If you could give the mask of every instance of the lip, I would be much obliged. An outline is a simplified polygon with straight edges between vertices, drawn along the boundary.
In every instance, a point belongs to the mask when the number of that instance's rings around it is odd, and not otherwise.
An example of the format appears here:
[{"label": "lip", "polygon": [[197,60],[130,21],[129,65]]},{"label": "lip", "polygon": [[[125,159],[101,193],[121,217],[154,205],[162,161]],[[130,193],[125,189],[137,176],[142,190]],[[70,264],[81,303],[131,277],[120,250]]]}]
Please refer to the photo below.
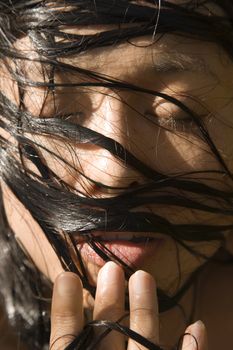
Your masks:
[{"label": "lip", "polygon": [[[116,256],[129,266],[133,268],[139,268],[148,257],[154,255],[161,245],[164,240],[159,238],[148,242],[149,243],[134,243],[127,241],[120,240],[116,241],[105,241],[100,243],[103,245],[109,250]],[[102,267],[106,263],[92,248],[87,242],[83,242],[78,244],[77,245],[78,249],[82,256],[85,261],[88,261],[98,266]]]}]

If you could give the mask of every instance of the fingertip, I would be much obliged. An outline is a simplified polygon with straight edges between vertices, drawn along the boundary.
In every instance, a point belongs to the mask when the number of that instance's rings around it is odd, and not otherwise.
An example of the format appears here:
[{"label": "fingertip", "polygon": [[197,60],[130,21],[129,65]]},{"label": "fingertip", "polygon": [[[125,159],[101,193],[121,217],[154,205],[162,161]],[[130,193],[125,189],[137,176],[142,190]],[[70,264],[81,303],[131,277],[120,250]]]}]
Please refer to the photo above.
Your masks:
[{"label": "fingertip", "polygon": [[105,282],[108,282],[117,278],[124,278],[124,272],[123,268],[114,262],[112,261],[108,261],[100,270],[98,276],[98,283],[100,282],[105,284]]},{"label": "fingertip", "polygon": [[204,323],[200,320],[197,321],[189,326],[186,331],[187,332],[200,339],[200,337],[204,337],[203,336],[206,332],[206,328]]},{"label": "fingertip", "polygon": [[62,297],[75,294],[77,293],[77,291],[81,290],[83,286],[82,285],[81,278],[80,280],[79,276],[72,272],[62,272],[62,273],[58,275],[55,281],[54,286],[54,290]]},{"label": "fingertip", "polygon": [[149,289],[157,290],[156,289],[156,282],[153,276],[149,273],[143,270],[138,270],[133,274],[132,274],[129,280],[129,286],[137,286],[138,283],[139,285],[139,290],[140,288],[141,282],[143,279],[144,283],[144,286],[147,285]]},{"label": "fingertip", "polygon": [[80,280],[79,276],[76,274],[72,272],[68,271],[64,271],[59,274],[58,275],[55,280],[56,281],[61,280],[59,279],[72,278]]},{"label": "fingertip", "polygon": [[187,328],[183,337],[182,348],[182,350],[206,350],[208,349],[207,338],[207,333],[205,324],[200,320],[199,320],[194,323],[187,327]]},{"label": "fingertip", "polygon": [[118,264],[113,261],[109,261],[107,262],[106,262],[102,268],[101,267],[100,272],[103,271],[109,272],[113,269],[123,270]]}]

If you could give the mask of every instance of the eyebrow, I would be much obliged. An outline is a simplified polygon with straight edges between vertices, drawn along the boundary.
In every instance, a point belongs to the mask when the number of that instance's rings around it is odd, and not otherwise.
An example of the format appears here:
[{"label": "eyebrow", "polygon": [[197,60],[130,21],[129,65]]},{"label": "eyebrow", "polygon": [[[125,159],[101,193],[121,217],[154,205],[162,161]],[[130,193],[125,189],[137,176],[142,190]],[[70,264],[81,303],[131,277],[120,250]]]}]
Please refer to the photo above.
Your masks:
[{"label": "eyebrow", "polygon": [[157,52],[153,54],[153,62],[152,66],[157,72],[166,73],[171,73],[184,72],[186,71],[191,72],[195,72],[204,73],[213,77],[215,75],[210,69],[207,65],[205,61],[200,57],[196,57],[176,52],[167,52],[161,51],[163,52]]}]

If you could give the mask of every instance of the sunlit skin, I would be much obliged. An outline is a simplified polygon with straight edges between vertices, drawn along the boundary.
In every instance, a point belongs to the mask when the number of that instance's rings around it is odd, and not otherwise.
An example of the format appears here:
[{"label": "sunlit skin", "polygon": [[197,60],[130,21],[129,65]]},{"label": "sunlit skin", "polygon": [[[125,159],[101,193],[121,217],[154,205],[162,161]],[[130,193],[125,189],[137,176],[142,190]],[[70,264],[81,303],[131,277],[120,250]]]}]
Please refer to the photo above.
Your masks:
[{"label": "sunlit skin", "polygon": [[[81,298],[77,298],[81,291],[82,286],[77,276],[71,273],[65,273],[58,276],[55,282],[53,294],[51,326],[51,339],[50,346],[56,350],[63,348],[73,340],[73,334],[81,333],[84,323],[82,315],[83,307]],[[129,318],[130,328],[142,335],[154,344],[158,344],[160,339],[158,310],[155,281],[151,275],[139,269],[135,274],[132,275],[129,282],[130,313]],[[104,320],[115,321],[121,318],[124,313],[125,290],[124,289],[125,282],[123,270],[113,262],[108,262],[100,271],[98,278],[96,297],[93,315],[94,320]],[[197,340],[200,350],[208,350],[206,329],[203,323],[199,321],[189,326],[186,331],[187,335],[183,339],[182,350],[190,350],[194,349]],[[105,350],[110,348],[116,350],[121,350],[125,349],[125,339],[123,334],[113,331],[102,342],[98,349]],[[130,339],[126,350],[146,350],[147,348]]]},{"label": "sunlit skin", "polygon": [[[65,62],[108,75],[144,88],[166,93],[181,100],[197,113],[207,115],[205,122],[212,138],[226,162],[229,169],[233,172],[232,118],[233,104],[233,64],[221,48],[214,44],[186,39],[167,34],[157,43],[149,47],[139,47],[128,44],[124,44],[106,49],[96,49],[79,57],[69,58]],[[82,116],[81,123],[91,129],[116,140],[141,160],[160,172],[172,174],[197,170],[220,170],[220,166],[204,142],[200,141],[197,128],[191,122],[183,124],[178,120],[186,117],[175,106],[145,94],[139,94],[129,91],[109,91],[103,88],[93,88],[80,95],[76,89],[62,90],[58,91],[56,97],[56,110],[48,97],[41,115],[49,118],[58,110],[67,113],[75,112],[81,107]],[[127,187],[133,182],[143,183],[145,179],[139,174],[118,162],[107,151],[94,146],[72,146],[76,156],[75,161],[70,146],[44,137],[28,135],[33,139],[61,155],[79,170],[82,169],[86,175],[109,186]],[[205,260],[188,252],[170,238],[160,235],[163,240],[154,255],[146,258],[138,268],[147,271],[146,277],[152,282],[155,278],[157,286],[174,295],[186,280]],[[19,242],[29,254],[42,272],[54,282],[62,271],[61,264],[37,224],[4,184],[4,199],[10,224]],[[47,154],[43,154],[50,168],[74,188],[85,192],[95,197],[105,197],[110,195],[93,187],[73,169],[57,161]],[[175,223],[190,223],[223,224],[231,223],[232,219],[211,214],[194,213],[190,210],[168,209],[164,206],[156,209],[158,213]],[[161,317],[160,339],[168,345],[174,344],[185,329],[184,318],[179,310],[173,310]],[[42,89],[27,88],[25,100],[26,107],[35,117],[40,111],[44,96]],[[179,54],[184,56],[183,71],[177,67],[172,71],[159,71],[154,67]],[[219,242],[189,243],[197,251],[210,257],[221,247]],[[171,113],[175,116],[177,130],[174,133],[163,129],[142,118],[142,115],[153,115],[160,120],[161,126],[174,127],[168,119]],[[88,294],[84,293],[84,307],[94,308],[94,318],[108,317],[105,303],[99,311]],[[91,281],[96,284],[100,267],[88,261],[84,261]],[[229,270],[210,272],[210,285],[214,286],[222,275],[224,284],[225,276],[233,272]],[[158,322],[149,318],[149,328],[153,328],[153,335],[147,329],[143,335],[158,341]],[[229,186],[228,180],[219,174],[211,183],[215,187],[226,190]],[[68,326],[69,333],[78,332],[83,328],[83,322],[81,318],[76,317]],[[42,80],[39,67],[28,63],[27,71],[31,79]],[[53,321],[51,339],[66,332],[60,330],[60,321]],[[192,290],[182,301],[186,313],[190,312],[192,301]],[[75,77],[61,72],[56,78],[56,82],[72,82]],[[82,310],[81,297],[75,305],[67,301],[67,307],[73,320],[72,310]],[[69,295],[80,294],[81,288],[76,276],[69,275],[75,290]],[[211,288],[201,293],[208,309],[213,300],[213,294],[206,300]],[[23,49],[33,50],[27,37],[16,44]],[[115,281],[123,280],[123,271],[112,264],[111,268],[116,272]],[[52,315],[52,320],[56,320],[58,297],[55,290]],[[5,91],[9,97],[17,100],[14,83]],[[142,46],[150,43],[150,38],[145,37],[132,40],[136,44]],[[212,325],[208,317],[202,315],[211,326],[210,334],[214,333],[219,320],[215,319]],[[202,328],[200,337],[202,344],[199,350],[207,350],[204,332]],[[233,250],[232,235],[226,232],[226,240],[229,250]],[[129,320],[137,326],[149,315],[143,315],[143,319]],[[106,288],[105,301],[110,296],[110,281]],[[123,281],[117,291],[117,295],[124,294]],[[2,86],[9,77],[5,74],[0,78]],[[146,206],[145,211],[155,211],[154,206]],[[101,346],[101,350],[108,349],[109,343]],[[114,314],[114,320],[120,317],[117,310]],[[117,343],[121,343],[123,338],[117,335]],[[143,283],[145,276],[136,276]],[[136,350],[132,343],[127,350]],[[114,350],[124,349],[122,344]],[[124,312],[122,299],[120,311]],[[230,316],[225,319],[230,326]],[[220,307],[222,318],[225,311]],[[130,290],[133,296],[134,290],[131,285]],[[176,263],[178,254],[180,266]],[[231,284],[227,293],[231,294]],[[71,122],[78,122],[74,117]],[[210,350],[218,349],[211,346]],[[81,32],[78,27],[75,32]]]}]

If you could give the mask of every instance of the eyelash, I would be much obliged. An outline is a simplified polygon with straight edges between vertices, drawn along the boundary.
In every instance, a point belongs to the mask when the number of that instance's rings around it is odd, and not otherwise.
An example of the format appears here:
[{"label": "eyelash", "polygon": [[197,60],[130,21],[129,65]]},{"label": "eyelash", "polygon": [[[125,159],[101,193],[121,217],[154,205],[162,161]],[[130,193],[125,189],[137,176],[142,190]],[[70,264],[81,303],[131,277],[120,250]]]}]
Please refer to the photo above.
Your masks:
[{"label": "eyelash", "polygon": [[194,121],[190,118],[176,118],[173,116],[167,118],[159,117],[157,115],[156,124],[157,124],[162,127],[165,127],[166,129],[174,131],[187,133],[188,132],[192,132],[198,127]]},{"label": "eyelash", "polygon": [[166,117],[162,117],[154,113],[146,113],[145,116],[155,124],[168,130],[176,132],[180,132],[187,133],[194,132],[198,127],[196,123],[191,118],[177,117],[172,116]]}]

